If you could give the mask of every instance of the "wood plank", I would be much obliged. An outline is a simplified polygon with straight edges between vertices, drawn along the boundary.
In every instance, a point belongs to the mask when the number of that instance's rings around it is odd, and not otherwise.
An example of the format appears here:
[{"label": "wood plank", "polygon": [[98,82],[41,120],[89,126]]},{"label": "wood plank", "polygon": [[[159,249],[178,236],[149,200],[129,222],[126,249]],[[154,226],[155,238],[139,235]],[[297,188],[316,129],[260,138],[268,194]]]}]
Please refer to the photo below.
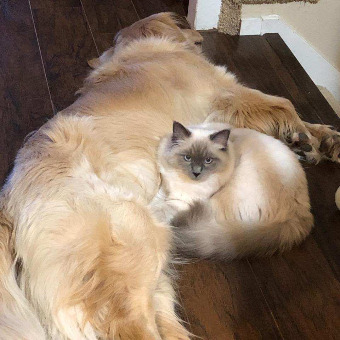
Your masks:
[{"label": "wood plank", "polygon": [[[313,236],[326,259],[335,277],[340,281],[340,212],[335,204],[335,193],[340,184],[340,168],[339,164],[328,162],[324,162],[314,166],[310,166],[304,170],[306,170],[313,213],[315,220],[315,227],[313,231]],[[339,310],[339,321],[340,319],[340,308]]]},{"label": "wood plank", "polygon": [[[219,63],[227,63],[229,69],[237,75],[241,82],[252,88],[255,88],[269,94],[282,96],[291,100],[297,110],[305,120],[314,123],[320,123],[320,117],[319,110],[316,110],[310,102],[304,91],[297,85],[291,75],[281,61],[273,51],[265,39],[261,36],[250,36],[232,37],[216,33],[214,33],[214,46],[208,46],[208,52],[211,58]],[[211,44],[210,41],[203,44]]]},{"label": "wood plank", "polygon": [[139,18],[136,12],[133,4],[131,0],[82,0],[82,2],[88,23],[91,29],[97,48],[99,55],[107,49],[111,47],[115,36],[119,30],[139,20]]},{"label": "wood plank", "polygon": [[112,0],[116,9],[121,28],[127,27],[140,19],[137,12],[132,0]]},{"label": "wood plank", "polygon": [[185,17],[186,13],[185,3],[181,0],[132,0],[135,6],[137,12],[140,18],[144,18],[150,15],[155,14],[161,12],[168,12],[168,11],[177,13]]},{"label": "wood plank", "polygon": [[274,321],[258,287],[251,269],[246,261],[237,261],[230,263],[201,261],[180,266],[179,296],[180,302],[184,307],[181,316],[186,321],[191,332],[195,335],[204,339],[212,339],[216,340],[229,339],[281,339],[280,333]]},{"label": "wood plank", "polygon": [[[214,32],[201,32],[204,38],[203,45],[203,50],[210,60],[217,64],[227,65],[229,71],[233,72],[243,84],[249,87],[258,89],[272,95],[284,94],[289,98],[289,94],[282,83],[271,77],[273,72],[268,64],[263,63],[263,56],[257,53],[254,40],[260,37],[256,36],[230,36],[213,31]],[[262,75],[261,79],[259,75]]]},{"label": "wood plank", "polygon": [[31,6],[35,9],[41,9],[45,8],[46,9],[50,9],[58,7],[80,7],[81,5],[81,0],[30,0]]},{"label": "wood plank", "polygon": [[53,115],[53,105],[50,98],[48,88],[44,74],[28,1],[18,0],[7,1],[3,0],[0,4],[0,45],[2,53],[0,53],[0,91],[2,94],[0,101],[0,183],[3,183],[5,177],[12,166],[14,158],[23,141],[24,137],[30,132],[36,129],[45,122],[47,118]]},{"label": "wood plank", "polygon": [[251,259],[250,262],[262,291],[285,339],[340,339],[340,283],[334,276],[322,252],[316,244],[313,238],[309,238],[306,242],[281,256],[278,255],[268,259]]},{"label": "wood plank", "polygon": [[298,87],[304,94],[307,98],[310,104],[319,114],[324,124],[329,124],[340,128],[340,120],[324,97],[303,68],[294,55],[278,34],[265,34],[264,37],[280,60],[282,64],[288,71]]},{"label": "wood plank", "polygon": [[[321,123],[322,120],[318,111],[310,103],[305,91],[297,85],[291,74],[287,68],[283,65],[280,58],[273,51],[267,40],[260,37],[259,44],[264,56],[268,61],[272,67],[275,72],[277,76],[285,85],[292,98],[292,101],[297,111],[297,112],[301,113],[301,117],[306,121],[317,123]],[[316,86],[313,84],[314,88]]]},{"label": "wood plank", "polygon": [[44,0],[31,0],[33,11],[33,16],[35,23],[48,81],[51,91],[52,99],[58,111],[63,109],[70,105],[75,99],[75,92],[80,88],[89,68],[86,61],[98,56],[98,55],[89,27],[88,27],[80,1],[76,0],[64,0],[60,1]]},{"label": "wood plank", "polygon": [[291,100],[293,99],[282,82],[276,77],[275,72],[269,63],[264,59],[262,54],[258,53],[258,40],[262,38],[259,36],[230,36],[216,32],[202,32],[204,38],[203,49],[210,60],[217,64],[227,65],[229,71],[235,74],[241,83],[251,88],[255,88],[268,94],[275,95],[280,95]]}]

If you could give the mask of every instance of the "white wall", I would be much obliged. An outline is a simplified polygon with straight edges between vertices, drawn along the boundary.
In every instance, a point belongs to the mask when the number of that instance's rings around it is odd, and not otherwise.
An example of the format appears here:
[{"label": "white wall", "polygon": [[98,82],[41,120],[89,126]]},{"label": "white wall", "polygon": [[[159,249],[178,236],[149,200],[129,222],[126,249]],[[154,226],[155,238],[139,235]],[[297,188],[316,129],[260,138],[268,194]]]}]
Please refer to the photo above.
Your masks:
[{"label": "white wall", "polygon": [[217,28],[219,17],[221,5],[221,0],[190,0],[189,2],[188,15],[188,19],[190,23],[195,29],[200,30],[206,30],[210,29]]},{"label": "white wall", "polygon": [[242,5],[242,18],[251,18],[274,14],[279,15],[281,20],[285,22],[295,30],[297,34],[303,38],[319,53],[335,68],[340,72],[340,0],[320,0],[318,4],[313,4],[301,2],[294,2],[285,4],[261,5]]}]

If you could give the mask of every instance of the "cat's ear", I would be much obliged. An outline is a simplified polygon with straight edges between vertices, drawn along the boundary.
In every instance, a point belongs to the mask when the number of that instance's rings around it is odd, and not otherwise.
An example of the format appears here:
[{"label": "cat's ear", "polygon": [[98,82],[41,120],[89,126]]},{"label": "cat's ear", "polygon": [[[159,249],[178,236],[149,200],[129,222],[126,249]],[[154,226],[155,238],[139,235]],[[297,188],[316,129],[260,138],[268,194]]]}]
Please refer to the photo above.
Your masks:
[{"label": "cat's ear", "polygon": [[226,148],[227,146],[230,134],[230,130],[229,129],[225,129],[217,132],[210,135],[210,140],[223,146],[223,148]]},{"label": "cat's ear", "polygon": [[173,143],[175,143],[179,140],[183,140],[191,136],[191,132],[188,129],[178,122],[174,121],[173,124],[173,130],[172,139]]}]

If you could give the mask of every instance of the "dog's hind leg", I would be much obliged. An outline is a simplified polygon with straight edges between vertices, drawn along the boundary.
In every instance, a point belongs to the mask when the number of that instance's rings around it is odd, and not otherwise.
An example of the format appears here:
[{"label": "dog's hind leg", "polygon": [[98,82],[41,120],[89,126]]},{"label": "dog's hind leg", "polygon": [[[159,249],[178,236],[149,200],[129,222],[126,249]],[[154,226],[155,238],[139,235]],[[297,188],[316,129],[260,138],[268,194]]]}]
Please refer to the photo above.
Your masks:
[{"label": "dog's hind leg", "polygon": [[22,286],[27,287],[27,295],[41,316],[50,337],[61,339],[85,339],[92,340],[100,338],[115,340],[162,340],[156,321],[156,311],[154,297],[160,275],[167,262],[171,236],[169,228],[155,221],[146,207],[135,201],[126,197],[113,199],[103,193],[100,195],[77,198],[70,201],[47,204],[39,211],[38,218],[22,237],[23,278]]},{"label": "dog's hind leg", "polygon": [[13,245],[14,233],[13,223],[6,218],[4,213],[0,210],[0,338],[3,340],[28,340],[33,339],[38,340],[42,340],[46,339],[44,331],[38,319],[38,317],[34,312],[32,307],[24,295],[23,291],[18,288],[15,266],[15,253]]}]

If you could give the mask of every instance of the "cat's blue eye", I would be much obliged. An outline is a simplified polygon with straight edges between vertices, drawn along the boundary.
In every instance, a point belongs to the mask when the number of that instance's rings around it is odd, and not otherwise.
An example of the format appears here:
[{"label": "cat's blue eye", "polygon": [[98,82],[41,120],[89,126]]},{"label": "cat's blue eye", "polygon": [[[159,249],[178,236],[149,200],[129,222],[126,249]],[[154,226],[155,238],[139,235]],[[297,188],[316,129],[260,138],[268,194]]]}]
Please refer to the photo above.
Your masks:
[{"label": "cat's blue eye", "polygon": [[191,156],[189,155],[185,155],[184,157],[185,161],[189,162],[190,160],[191,162]]},{"label": "cat's blue eye", "polygon": [[209,157],[205,159],[205,164],[208,164],[212,163],[213,159]]}]

